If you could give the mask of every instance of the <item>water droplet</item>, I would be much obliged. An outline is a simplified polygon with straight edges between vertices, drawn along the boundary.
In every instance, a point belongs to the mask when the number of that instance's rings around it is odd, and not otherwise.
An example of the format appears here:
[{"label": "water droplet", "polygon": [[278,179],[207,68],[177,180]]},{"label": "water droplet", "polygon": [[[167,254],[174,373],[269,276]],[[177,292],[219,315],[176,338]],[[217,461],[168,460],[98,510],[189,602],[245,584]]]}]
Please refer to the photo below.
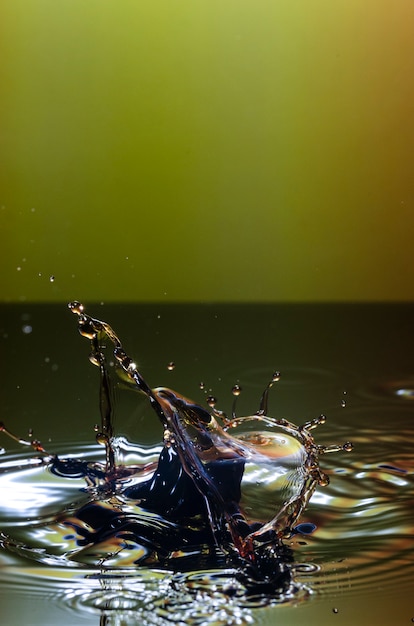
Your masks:
[{"label": "water droplet", "polygon": [[87,320],[81,320],[79,323],[79,331],[81,335],[87,338],[92,340],[96,338],[96,331],[92,323]]},{"label": "water droplet", "polygon": [[343,450],[347,452],[351,452],[353,449],[353,444],[351,442],[347,442],[343,444]]},{"label": "water droplet", "polygon": [[19,266],[15,269],[17,269],[17,271],[21,271],[21,267]]},{"label": "water droplet", "polygon": [[76,314],[80,315],[82,314],[84,310],[84,305],[77,301],[73,301],[68,304],[68,308],[73,312]]},{"label": "water droplet", "polygon": [[322,472],[320,471],[319,470],[318,484],[323,487],[328,486],[330,481],[328,476]]},{"label": "water droplet", "polygon": [[32,331],[32,326],[30,325],[24,325],[22,328],[22,332],[25,334],[30,334]]},{"label": "water droplet", "polygon": [[281,375],[279,371],[275,371],[273,374],[272,378],[272,382],[278,382],[280,379]]},{"label": "water droplet", "polygon": [[98,367],[100,366],[100,359],[99,357],[100,355],[94,352],[91,352],[89,356],[89,361],[94,365]]},{"label": "water droplet", "polygon": [[55,280],[55,276],[51,275],[49,278],[50,282],[54,282]]},{"label": "water droplet", "polygon": [[170,371],[174,370],[175,366],[175,364],[172,360],[167,366],[167,369]]},{"label": "water droplet", "polygon": [[339,611],[338,608],[337,609],[336,607],[332,609],[332,611],[334,614],[338,614]]},{"label": "water droplet", "polygon": [[213,396],[211,395],[207,397],[206,401],[209,406],[213,408],[216,405],[217,401],[217,399]]},{"label": "water droplet", "polygon": [[99,432],[99,425],[97,424],[95,424],[93,428],[95,432]]},{"label": "water droplet", "polygon": [[343,400],[341,400],[341,407],[344,408],[346,407],[346,402],[343,398]]},{"label": "water droplet", "polygon": [[199,388],[202,390],[206,389],[205,388],[205,384],[202,380],[199,384]]},{"label": "water droplet", "polygon": [[105,434],[101,432],[99,432],[96,436],[96,440],[98,444],[105,446],[108,444],[108,436]]},{"label": "water droplet", "polygon": [[235,396],[239,396],[242,390],[240,386],[237,384],[233,386],[232,391],[233,395]]}]

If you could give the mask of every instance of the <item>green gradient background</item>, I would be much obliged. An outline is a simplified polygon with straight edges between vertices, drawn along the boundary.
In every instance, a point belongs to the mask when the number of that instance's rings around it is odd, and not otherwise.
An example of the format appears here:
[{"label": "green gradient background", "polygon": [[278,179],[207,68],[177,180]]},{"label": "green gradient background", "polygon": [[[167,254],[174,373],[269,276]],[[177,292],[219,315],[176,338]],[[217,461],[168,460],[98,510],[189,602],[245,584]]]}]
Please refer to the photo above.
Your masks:
[{"label": "green gradient background", "polygon": [[50,0],[3,0],[0,9],[0,155],[1,301],[113,300],[172,301],[265,301],[410,300],[414,298],[413,228],[414,218],[414,1],[408,0]]}]

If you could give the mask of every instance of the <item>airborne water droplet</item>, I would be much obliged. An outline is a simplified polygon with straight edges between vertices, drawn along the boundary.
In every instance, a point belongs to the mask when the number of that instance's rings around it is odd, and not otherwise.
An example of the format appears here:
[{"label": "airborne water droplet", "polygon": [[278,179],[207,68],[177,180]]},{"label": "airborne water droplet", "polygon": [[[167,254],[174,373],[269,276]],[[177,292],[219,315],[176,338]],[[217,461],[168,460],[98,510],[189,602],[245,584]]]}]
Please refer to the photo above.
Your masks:
[{"label": "airborne water droplet", "polygon": [[167,366],[167,369],[170,371],[174,370],[175,366],[175,364],[172,360]]},{"label": "airborne water droplet", "polygon": [[275,371],[273,374],[272,378],[272,382],[278,382],[280,379],[281,375],[279,371]]},{"label": "airborne water droplet", "polygon": [[51,275],[49,278],[50,282],[54,282],[55,280],[55,276]]}]

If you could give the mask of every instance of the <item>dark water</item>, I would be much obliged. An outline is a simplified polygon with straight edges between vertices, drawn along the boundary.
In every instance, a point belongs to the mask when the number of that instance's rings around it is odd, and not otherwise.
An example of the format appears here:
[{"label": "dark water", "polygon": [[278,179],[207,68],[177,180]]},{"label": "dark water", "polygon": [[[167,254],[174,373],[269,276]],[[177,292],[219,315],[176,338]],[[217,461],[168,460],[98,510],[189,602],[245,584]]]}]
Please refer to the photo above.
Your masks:
[{"label": "dark water", "polygon": [[[413,305],[237,306],[124,306],[89,305],[88,312],[112,323],[151,386],[168,386],[205,406],[208,394],[218,398],[217,407],[231,414],[234,384],[239,384],[243,390],[238,398],[237,414],[250,415],[257,410],[262,391],[273,371],[280,370],[281,379],[269,397],[269,414],[300,424],[325,413],[328,421],[315,432],[316,443],[324,445],[352,440],[353,453],[322,456],[321,467],[330,477],[330,486],[317,488],[296,533],[284,542],[293,550],[292,583],[281,602],[246,601],[232,568],[217,568],[211,562],[199,563],[199,569],[131,568],[132,557],[115,555],[111,546],[96,568],[96,553],[82,556],[84,570],[59,558],[72,540],[53,526],[57,506],[65,501],[68,514],[84,502],[84,478],[68,480],[49,471],[34,454],[2,436],[1,445],[7,450],[0,458],[1,530],[15,541],[0,553],[1,623],[8,624],[118,624],[151,623],[236,624],[246,623],[319,624],[409,624],[414,616],[410,593],[414,582],[412,505],[413,501],[413,430],[414,375]],[[8,306],[1,309],[2,373],[2,418],[10,429],[26,437],[31,428],[49,451],[103,463],[105,450],[94,443],[94,425],[99,422],[97,370],[88,361],[88,346],[76,331],[73,315],[63,306]],[[139,395],[121,391],[116,398],[115,431],[140,444],[128,450],[133,462],[155,461],[163,430]],[[36,537],[37,553],[26,551],[28,526]]]}]

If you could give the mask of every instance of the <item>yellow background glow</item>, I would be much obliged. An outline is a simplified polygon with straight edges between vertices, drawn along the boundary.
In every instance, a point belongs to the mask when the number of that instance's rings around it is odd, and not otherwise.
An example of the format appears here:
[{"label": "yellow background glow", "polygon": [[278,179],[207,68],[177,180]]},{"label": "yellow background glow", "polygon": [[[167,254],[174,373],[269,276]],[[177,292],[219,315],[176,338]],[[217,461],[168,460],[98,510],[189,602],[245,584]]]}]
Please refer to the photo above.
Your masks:
[{"label": "yellow background glow", "polygon": [[0,297],[2,301],[57,301],[77,298],[89,301],[361,301],[410,300],[414,298],[413,230],[414,212],[414,2],[407,0],[156,0],[3,0],[0,9],[0,146],[0,204],[1,252]]}]

